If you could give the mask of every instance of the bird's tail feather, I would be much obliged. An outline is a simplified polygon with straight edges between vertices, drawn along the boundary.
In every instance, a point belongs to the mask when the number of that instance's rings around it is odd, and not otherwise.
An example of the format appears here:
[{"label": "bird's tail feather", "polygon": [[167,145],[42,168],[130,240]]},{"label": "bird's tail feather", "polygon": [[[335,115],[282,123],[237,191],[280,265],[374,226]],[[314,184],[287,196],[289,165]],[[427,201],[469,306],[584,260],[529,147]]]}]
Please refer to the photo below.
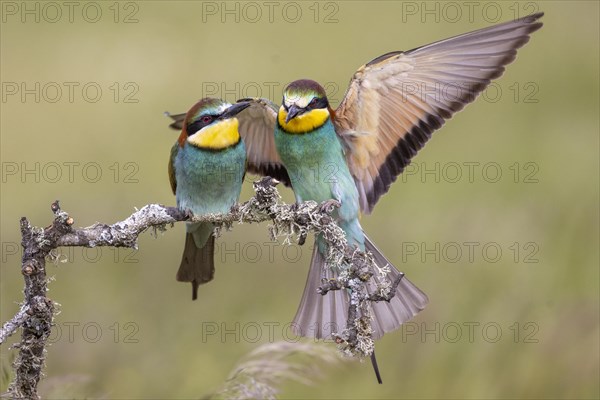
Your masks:
[{"label": "bird's tail feather", "polygon": [[187,232],[184,250],[180,266],[176,277],[179,282],[192,282],[192,299],[196,301],[198,288],[199,284],[207,283],[213,279],[215,270],[214,261],[215,238],[211,233],[202,248],[197,246],[192,233]]},{"label": "bird's tail feather", "polygon": [[[369,238],[365,235],[365,249],[373,254],[375,263],[381,268],[388,266],[387,280],[393,282],[399,275],[403,276],[398,286],[394,296],[389,302],[381,301],[372,303],[372,314],[374,318],[372,325],[374,331],[373,338],[378,339],[385,333],[398,329],[404,323],[408,321],[425,308],[428,302],[428,296],[406,278],[403,273],[397,270],[394,266],[377,248]],[[377,284],[381,283],[381,278],[376,272],[368,283],[368,293],[374,293]]]},{"label": "bird's tail feather", "polygon": [[320,339],[332,339],[332,333],[339,333],[346,328],[346,324],[348,308],[348,295],[346,290],[341,290],[331,291],[324,295],[317,293],[317,289],[321,284],[321,278],[330,279],[337,278],[337,272],[332,268],[327,268],[325,257],[320,253],[317,243],[315,243],[312,256],[310,268],[302,298],[293,323],[293,330],[295,334],[305,337],[312,337]]},{"label": "bird's tail feather", "polygon": [[[297,335],[322,339],[332,339],[332,333],[338,333],[346,328],[349,298],[346,290],[331,291],[324,296],[317,293],[317,289],[320,285],[323,278],[328,279],[337,278],[337,271],[326,267],[324,257],[319,251],[315,243],[308,277],[302,299],[294,320],[293,329]],[[388,302],[372,302],[372,315],[374,319],[372,323],[374,340],[382,337],[384,333],[398,329],[403,323],[408,321],[424,308],[428,302],[427,296],[404,276],[400,282],[393,298]],[[372,253],[375,261],[380,268],[388,266],[389,270],[386,278],[393,282],[397,277],[404,274],[395,268],[365,235],[365,248]],[[382,281],[376,272],[369,282],[367,290],[372,294],[376,289],[376,285]]]}]

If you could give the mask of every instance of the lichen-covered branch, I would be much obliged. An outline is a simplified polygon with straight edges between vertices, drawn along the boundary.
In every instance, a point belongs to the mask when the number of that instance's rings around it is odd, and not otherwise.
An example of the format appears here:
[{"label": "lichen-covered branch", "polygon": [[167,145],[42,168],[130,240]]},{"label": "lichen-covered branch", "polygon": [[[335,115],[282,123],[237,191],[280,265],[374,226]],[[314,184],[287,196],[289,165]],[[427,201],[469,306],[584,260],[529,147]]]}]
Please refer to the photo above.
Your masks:
[{"label": "lichen-covered branch", "polygon": [[404,274],[400,273],[393,282],[385,282],[385,287],[379,287],[369,295],[367,288],[367,283],[375,273],[380,273],[382,279],[386,273],[378,268],[370,254],[355,250],[346,254],[343,261],[351,267],[342,272],[336,280],[323,279],[321,286],[317,290],[319,294],[324,295],[331,291],[340,290],[348,290],[350,298],[346,329],[336,334],[335,339],[341,351],[350,356],[366,357],[371,355],[374,350],[374,343],[372,338],[370,302],[390,301],[394,296]]},{"label": "lichen-covered branch", "polygon": [[195,222],[213,222],[217,228],[217,235],[223,229],[230,229],[234,223],[256,223],[267,221],[271,223],[269,227],[272,239],[282,238],[289,244],[295,236],[302,245],[309,231],[321,235],[328,245],[327,261],[329,265],[336,267],[344,264],[351,267],[344,268],[337,280],[324,282],[319,291],[324,295],[331,290],[349,289],[350,299],[347,328],[336,336],[344,353],[361,356],[369,356],[373,350],[371,335],[369,301],[389,301],[395,292],[386,287],[371,295],[367,294],[366,282],[378,271],[370,255],[348,247],[344,233],[330,215],[340,203],[332,200],[319,204],[313,201],[289,205],[282,203],[276,187],[278,181],[267,177],[254,183],[255,194],[249,201],[233,206],[229,213],[197,216],[187,211],[155,204],[146,205],[124,220],[110,225],[98,223],[86,228],[74,228],[74,219],[60,208],[58,201],[54,202],[51,207],[55,217],[52,224],[45,228],[32,227],[26,218],[21,218],[21,228],[23,252],[22,271],[25,282],[25,298],[19,311],[12,319],[4,324],[0,333],[0,344],[22,327],[21,342],[13,346],[20,351],[14,362],[15,377],[9,388],[8,396],[12,398],[38,398],[37,387],[42,375],[46,352],[46,343],[51,331],[56,306],[47,296],[47,284],[45,262],[52,251],[61,246],[74,246],[91,247],[104,246],[136,248],[139,235],[148,229],[165,230],[167,225],[182,221]]},{"label": "lichen-covered branch", "polygon": [[4,343],[5,340],[16,332],[25,322],[29,317],[28,313],[31,308],[27,305],[23,305],[14,317],[10,320],[4,323],[0,331],[0,344]]}]

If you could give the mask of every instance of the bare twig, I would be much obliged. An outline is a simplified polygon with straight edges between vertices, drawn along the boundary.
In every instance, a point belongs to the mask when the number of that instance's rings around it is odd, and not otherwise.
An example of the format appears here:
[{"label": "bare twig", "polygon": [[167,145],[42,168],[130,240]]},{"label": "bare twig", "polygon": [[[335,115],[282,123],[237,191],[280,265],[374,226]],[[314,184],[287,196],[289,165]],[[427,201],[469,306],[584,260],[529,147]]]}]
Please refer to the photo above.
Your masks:
[{"label": "bare twig", "polygon": [[47,296],[47,283],[45,267],[46,258],[55,249],[62,246],[76,246],[89,247],[104,246],[137,248],[137,237],[149,228],[165,230],[167,224],[183,221],[194,222],[213,222],[217,228],[217,234],[223,229],[230,229],[234,223],[254,223],[270,221],[270,232],[273,239],[281,237],[288,243],[296,236],[302,245],[309,231],[322,236],[328,245],[327,261],[330,266],[338,267],[344,264],[348,266],[335,281],[324,282],[318,292],[324,295],[331,290],[349,289],[350,299],[347,329],[337,336],[343,351],[348,354],[361,356],[370,355],[374,349],[371,337],[369,301],[389,301],[395,291],[390,291],[383,295],[368,295],[365,284],[371,277],[376,269],[370,255],[348,247],[344,233],[329,214],[340,204],[333,200],[319,204],[313,201],[290,205],[281,203],[279,194],[276,188],[278,181],[268,177],[254,183],[255,195],[245,203],[235,205],[229,213],[196,216],[187,211],[155,204],[146,205],[124,220],[111,225],[98,223],[86,228],[73,228],[74,219],[59,207],[58,200],[50,206],[55,216],[52,224],[45,228],[32,227],[26,218],[21,218],[21,228],[23,252],[22,267],[25,283],[25,299],[19,311],[11,320],[4,324],[0,333],[1,344],[20,327],[22,331],[21,341],[13,346],[20,350],[14,362],[15,378],[8,388],[10,398],[38,398],[37,389],[44,365],[46,343],[51,331],[55,308],[54,304]]}]

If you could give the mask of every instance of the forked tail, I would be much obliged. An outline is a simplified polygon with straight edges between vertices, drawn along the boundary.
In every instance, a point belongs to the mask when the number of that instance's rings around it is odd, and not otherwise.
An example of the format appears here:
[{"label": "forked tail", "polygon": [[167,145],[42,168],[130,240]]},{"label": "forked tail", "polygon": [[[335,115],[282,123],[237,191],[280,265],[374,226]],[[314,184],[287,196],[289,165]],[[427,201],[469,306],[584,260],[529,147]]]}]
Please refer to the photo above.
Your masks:
[{"label": "forked tail", "polygon": [[[331,268],[326,268],[324,256],[319,252],[317,244],[315,244],[308,276],[302,299],[294,320],[293,329],[297,335],[322,339],[332,339],[331,333],[338,333],[345,329],[348,310],[348,295],[346,290],[331,291],[324,295],[317,294],[317,288],[321,285],[321,278],[332,279],[337,277],[337,271]],[[373,339],[379,339],[385,333],[395,330],[425,308],[428,301],[427,296],[404,276],[400,282],[393,298],[388,302],[372,302],[372,315]],[[365,235],[365,248],[372,253],[375,261],[379,267],[388,266],[387,280],[393,281],[400,275],[405,275],[394,267]],[[373,293],[376,288],[376,284],[382,281],[376,272],[368,285],[368,292]]]},{"label": "forked tail", "polygon": [[[402,278],[398,286],[394,296],[388,303],[384,301],[372,303],[372,314],[374,318],[372,325],[374,331],[373,338],[378,339],[385,333],[396,330],[404,323],[408,321],[425,308],[428,302],[428,296],[406,278],[402,272],[398,271],[395,267],[377,248],[369,238],[365,234],[365,249],[373,254],[374,259],[377,265],[381,268],[387,265],[390,271],[387,274],[387,278],[391,283],[401,274]],[[381,279],[376,272],[369,282],[368,293],[373,293],[376,288],[376,283],[380,283]]]},{"label": "forked tail", "polygon": [[214,263],[214,250],[215,238],[211,233],[203,247],[199,248],[196,244],[192,233],[187,233],[184,250],[180,266],[176,277],[178,281],[185,282],[191,282],[193,291],[192,296],[193,301],[197,299],[198,285],[209,282],[213,279],[215,270]]}]

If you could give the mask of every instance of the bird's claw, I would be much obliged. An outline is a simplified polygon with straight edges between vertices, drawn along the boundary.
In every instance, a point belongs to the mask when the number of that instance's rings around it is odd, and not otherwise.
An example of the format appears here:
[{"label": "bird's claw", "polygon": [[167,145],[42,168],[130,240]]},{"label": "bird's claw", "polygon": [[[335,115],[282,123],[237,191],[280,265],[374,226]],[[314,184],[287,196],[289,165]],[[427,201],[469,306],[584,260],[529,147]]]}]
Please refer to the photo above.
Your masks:
[{"label": "bird's claw", "polygon": [[187,220],[193,220],[194,216],[194,213],[190,210],[192,209],[186,208],[184,211],[185,215]]},{"label": "bird's claw", "polygon": [[264,188],[277,186],[280,182],[280,181],[276,179],[269,176],[265,176],[258,181],[254,182],[255,185],[260,186]]},{"label": "bird's claw", "polygon": [[304,232],[299,235],[298,244],[299,245],[301,246],[304,245],[307,237],[307,233],[305,232]]},{"label": "bird's claw", "polygon": [[331,199],[321,203],[320,210],[320,211],[328,214],[332,212],[335,208],[339,208],[342,204],[338,201],[333,199]]}]

